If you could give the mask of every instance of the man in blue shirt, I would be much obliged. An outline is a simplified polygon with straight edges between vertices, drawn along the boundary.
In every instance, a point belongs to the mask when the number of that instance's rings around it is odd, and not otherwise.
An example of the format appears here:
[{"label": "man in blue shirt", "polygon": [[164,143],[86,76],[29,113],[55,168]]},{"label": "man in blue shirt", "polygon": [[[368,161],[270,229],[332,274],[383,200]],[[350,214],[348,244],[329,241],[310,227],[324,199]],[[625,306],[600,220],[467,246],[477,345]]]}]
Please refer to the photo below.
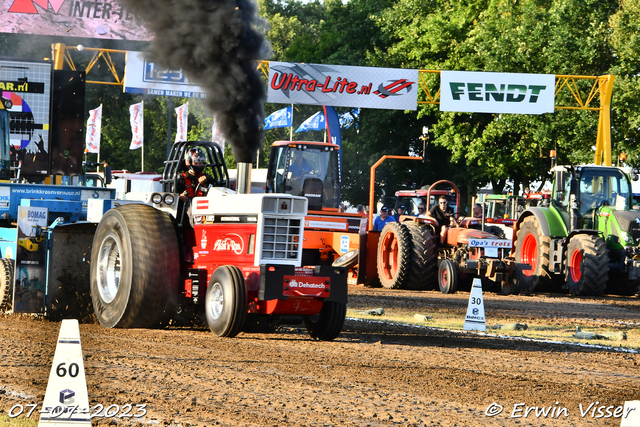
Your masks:
[{"label": "man in blue shirt", "polygon": [[396,220],[393,216],[389,216],[388,213],[388,208],[385,206],[383,206],[380,211],[380,216],[376,217],[373,228],[374,231],[382,231],[386,223],[392,222],[396,222]]}]

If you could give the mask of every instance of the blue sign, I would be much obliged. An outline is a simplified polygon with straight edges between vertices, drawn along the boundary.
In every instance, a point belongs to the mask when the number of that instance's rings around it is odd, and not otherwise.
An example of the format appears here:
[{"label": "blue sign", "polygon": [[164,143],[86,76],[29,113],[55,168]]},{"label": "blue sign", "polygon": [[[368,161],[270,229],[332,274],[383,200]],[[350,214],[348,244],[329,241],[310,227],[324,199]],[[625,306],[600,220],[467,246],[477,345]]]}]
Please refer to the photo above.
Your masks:
[{"label": "blue sign", "polygon": [[349,236],[347,235],[342,235],[341,238],[340,249],[341,253],[347,253],[349,250]]}]

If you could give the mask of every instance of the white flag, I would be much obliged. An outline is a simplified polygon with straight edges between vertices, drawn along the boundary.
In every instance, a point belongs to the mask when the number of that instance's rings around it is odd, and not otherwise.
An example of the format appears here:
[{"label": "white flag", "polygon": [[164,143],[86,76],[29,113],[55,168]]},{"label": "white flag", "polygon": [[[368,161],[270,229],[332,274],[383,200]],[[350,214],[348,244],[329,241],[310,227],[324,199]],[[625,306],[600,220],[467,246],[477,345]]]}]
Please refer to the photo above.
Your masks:
[{"label": "white flag", "polygon": [[137,149],[143,146],[143,102],[138,103],[130,106],[130,120],[132,131],[132,139],[130,147],[130,151],[131,150]]},{"label": "white flag", "polygon": [[187,133],[188,107],[188,106],[188,102],[174,109],[177,115],[177,127],[175,141],[173,142],[186,141],[188,140]]},{"label": "white flag", "polygon": [[221,148],[223,153],[224,153],[225,145],[225,140],[221,133],[218,123],[214,115],[213,119],[212,132],[212,141],[218,144]]},{"label": "white flag", "polygon": [[86,150],[90,153],[99,153],[100,149],[101,120],[102,112],[102,103],[98,108],[89,111],[89,118],[87,122],[86,141]]}]

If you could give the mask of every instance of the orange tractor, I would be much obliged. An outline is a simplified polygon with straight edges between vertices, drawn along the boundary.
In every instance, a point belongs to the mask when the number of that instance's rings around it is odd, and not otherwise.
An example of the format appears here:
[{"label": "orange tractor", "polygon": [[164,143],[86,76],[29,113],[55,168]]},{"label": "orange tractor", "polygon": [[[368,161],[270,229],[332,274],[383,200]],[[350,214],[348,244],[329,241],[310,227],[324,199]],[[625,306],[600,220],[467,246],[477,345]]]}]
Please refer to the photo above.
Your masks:
[{"label": "orange tractor", "polygon": [[[361,247],[361,258],[364,252],[374,252],[378,275],[381,285],[388,288],[427,289],[435,286],[436,279],[442,293],[454,293],[458,288],[459,280],[468,277],[481,277],[486,284],[493,282],[499,285],[503,293],[510,294],[520,291],[513,284],[512,278],[516,267],[514,260],[508,257],[512,244],[510,240],[502,239],[488,232],[481,230],[481,218],[465,218],[461,215],[460,192],[456,185],[449,181],[441,180],[430,186],[425,195],[425,206],[439,185],[449,185],[448,193],[455,197],[457,226],[449,228],[445,242],[441,244],[436,236],[437,221],[429,217],[400,216],[398,223],[388,223],[379,235],[370,230],[367,236],[367,251]],[[371,260],[371,255],[367,255],[367,261]]]}]

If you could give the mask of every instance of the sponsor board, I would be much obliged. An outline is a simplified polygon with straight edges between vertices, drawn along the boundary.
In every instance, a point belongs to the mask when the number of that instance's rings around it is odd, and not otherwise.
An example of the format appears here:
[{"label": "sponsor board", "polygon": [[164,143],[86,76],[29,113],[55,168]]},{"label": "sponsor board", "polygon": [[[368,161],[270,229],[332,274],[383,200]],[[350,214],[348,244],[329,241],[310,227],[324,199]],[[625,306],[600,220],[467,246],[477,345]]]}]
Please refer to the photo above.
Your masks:
[{"label": "sponsor board", "polygon": [[460,71],[441,71],[441,88],[440,111],[465,112],[496,113],[533,114],[553,113],[555,96],[555,75],[511,73],[474,72]]},{"label": "sponsor board", "polygon": [[416,110],[419,74],[418,70],[365,67],[277,62],[272,61],[269,65],[268,102],[289,104],[294,103],[299,104],[387,109]]},{"label": "sponsor board", "polygon": [[128,51],[126,60],[124,84],[124,92],[128,93],[152,95],[197,98],[206,98],[205,90],[194,84],[186,77],[181,69],[177,70],[166,70],[159,67],[156,63],[149,60],[144,57],[144,53],[140,52]]},{"label": "sponsor board", "polygon": [[469,239],[469,246],[472,247],[496,248],[512,248],[512,241],[504,239]]},{"label": "sponsor board", "polygon": [[330,279],[326,277],[308,276],[284,276],[283,281],[283,295],[287,296],[298,295],[310,295],[324,297],[330,297]]},{"label": "sponsor board", "polygon": [[115,0],[88,1],[76,0],[0,0],[0,21],[3,33],[11,33],[106,39],[115,39],[145,41],[150,41],[154,37],[145,27],[140,18]]},{"label": "sponsor board", "polygon": [[309,220],[305,220],[305,228],[318,228],[322,229],[341,230],[347,230],[347,222],[333,222],[327,221]]}]

